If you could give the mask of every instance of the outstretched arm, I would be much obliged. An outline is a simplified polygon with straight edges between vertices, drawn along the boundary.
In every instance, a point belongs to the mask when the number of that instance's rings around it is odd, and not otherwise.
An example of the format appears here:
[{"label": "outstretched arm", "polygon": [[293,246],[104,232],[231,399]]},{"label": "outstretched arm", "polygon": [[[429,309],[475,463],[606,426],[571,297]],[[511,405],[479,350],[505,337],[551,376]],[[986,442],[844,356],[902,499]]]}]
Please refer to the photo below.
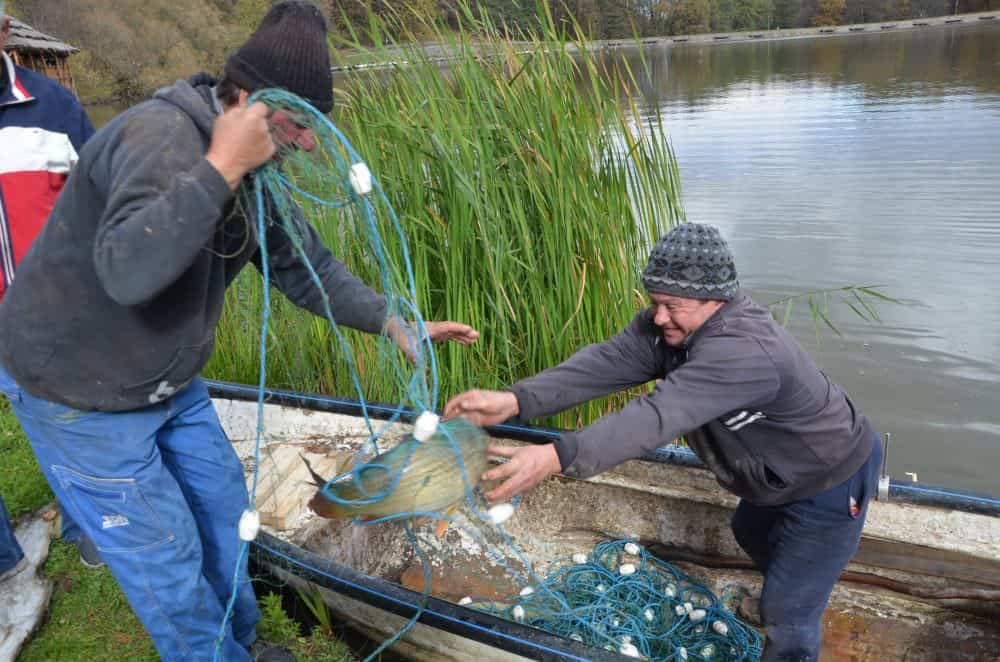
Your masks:
[{"label": "outstretched arm", "polygon": [[[724,339],[714,354],[693,359],[688,363],[668,373],[652,392],[635,398],[620,411],[604,416],[582,430],[564,433],[554,444],[523,447],[496,447],[489,449],[490,454],[509,458],[508,462],[485,473],[483,480],[504,479],[504,483],[486,495],[492,501],[506,499],[529,490],[555,473],[562,472],[569,476],[590,477],[630,459],[638,458],[684,434],[734,409],[758,405],[772,400],[779,387],[779,379],[773,365],[753,339]],[[496,417],[516,412],[516,399],[512,401],[508,399],[489,396],[478,406],[483,410],[492,402]]]},{"label": "outstretched arm", "polygon": [[596,398],[650,381],[657,373],[656,337],[647,315],[645,310],[637,315],[625,330],[603,342],[585,347],[560,364],[516,383],[507,391],[469,390],[454,397],[445,404],[444,418],[463,416],[478,425],[485,426],[497,424],[515,416],[522,420],[551,415]]},{"label": "outstretched arm", "polygon": [[645,309],[621,332],[602,342],[584,347],[561,364],[515,383],[510,389],[517,399],[520,419],[525,420],[553,415],[594,399],[646,383],[657,377],[663,353],[657,351],[658,334]]},{"label": "outstretched arm", "polygon": [[[326,318],[327,304],[336,324],[375,334],[382,332],[387,322],[385,298],[374,291],[350,271],[344,263],[333,256],[310,223],[303,216],[296,206],[291,221],[302,251],[301,255],[288,233],[276,223],[272,223],[267,234],[268,264],[273,282],[286,297],[298,306],[320,317]],[[314,281],[303,255],[319,279],[320,287]],[[260,269],[260,252],[254,258],[254,264]]]}]

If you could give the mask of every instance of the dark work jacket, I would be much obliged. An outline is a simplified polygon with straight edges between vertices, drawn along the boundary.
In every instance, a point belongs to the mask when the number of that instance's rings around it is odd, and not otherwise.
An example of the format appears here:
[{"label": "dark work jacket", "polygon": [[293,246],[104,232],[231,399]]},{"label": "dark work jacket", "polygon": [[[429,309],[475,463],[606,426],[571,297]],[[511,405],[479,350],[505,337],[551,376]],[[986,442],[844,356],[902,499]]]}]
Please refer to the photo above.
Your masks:
[{"label": "dark work jacket", "polygon": [[[246,182],[234,193],[205,157],[214,123],[211,77],[200,75],[158,91],[153,98],[116,117],[86,144],[45,226],[21,264],[15,280],[0,305],[0,361],[22,388],[38,397],[83,410],[118,411],[138,409],[161,401],[192,380],[210,358],[227,287],[249,261],[261,268],[257,236],[256,208]],[[296,221],[305,250],[325,289],[321,293],[295,253],[288,235],[274,223],[266,231],[272,282],[297,305],[323,316],[323,299],[327,297],[337,323],[377,334],[385,323],[385,300],[354,276],[331,254],[298,210]]]},{"label": "dark work jacket", "polygon": [[629,459],[638,458],[683,435],[693,450],[716,476],[720,484],[742,498],[761,506],[778,505],[809,497],[838,484],[854,474],[868,458],[875,434],[871,422],[856,409],[843,390],[828,379],[787,331],[775,322],[769,312],[742,294],[719,309],[689,339],[684,349],[667,347],[649,309],[639,313],[624,331],[603,342],[585,347],[563,363],[510,387],[518,400],[521,419],[549,416],[589,400],[659,379],[653,390],[630,401],[623,409],[603,417],[582,430],[566,433],[555,444],[565,474],[587,478]]}]

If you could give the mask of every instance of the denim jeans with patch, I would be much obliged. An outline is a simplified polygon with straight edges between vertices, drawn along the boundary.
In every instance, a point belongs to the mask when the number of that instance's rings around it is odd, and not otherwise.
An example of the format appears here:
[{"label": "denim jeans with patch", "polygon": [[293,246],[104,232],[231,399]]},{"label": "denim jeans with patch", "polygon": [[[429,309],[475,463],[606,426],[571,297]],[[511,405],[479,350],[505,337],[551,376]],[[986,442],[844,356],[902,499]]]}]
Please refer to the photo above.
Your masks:
[{"label": "denim jeans with patch", "polygon": [[[231,591],[240,545],[236,524],[249,501],[241,465],[220,424],[204,384],[199,378],[161,403],[140,410],[114,413],[80,411],[33,396],[21,389],[4,370],[0,368],[0,390],[7,395],[47,479],[65,511],[96,546],[164,660],[212,660]],[[247,648],[254,640],[259,614],[244,560],[239,572],[237,599],[216,659],[230,661],[249,660]]]},{"label": "denim jeans with patch", "polygon": [[822,617],[834,585],[858,547],[870,499],[876,493],[882,454],[881,446],[876,435],[871,454],[858,471],[842,483],[811,498],[773,507],[759,507],[741,499],[731,525],[737,541],[765,576],[759,608],[767,639],[762,661],[813,662],[818,659],[822,627]]}]

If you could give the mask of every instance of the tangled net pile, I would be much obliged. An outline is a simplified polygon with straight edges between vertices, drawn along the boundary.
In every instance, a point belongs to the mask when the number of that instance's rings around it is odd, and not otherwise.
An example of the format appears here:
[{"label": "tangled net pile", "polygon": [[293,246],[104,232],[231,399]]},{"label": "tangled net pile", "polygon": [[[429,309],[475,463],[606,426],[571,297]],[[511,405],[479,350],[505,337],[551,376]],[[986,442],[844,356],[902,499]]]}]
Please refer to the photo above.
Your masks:
[{"label": "tangled net pile", "polygon": [[[306,245],[316,237],[301,209],[316,215],[335,213],[340,224],[349,224],[367,239],[366,249],[377,265],[388,316],[408,320],[406,331],[415,355],[412,364],[384,336],[378,340],[385,379],[401,386],[405,395],[388,420],[374,421],[369,417],[351,347],[338,326],[325,296],[323,313],[347,363],[370,436],[346,472],[326,482],[321,494],[340,507],[362,507],[393,498],[403,475],[418,453],[415,445],[380,454],[379,443],[386,431],[409,411],[435,412],[438,398],[437,364],[416,300],[416,290],[405,237],[387,197],[344,135],[324,116],[303,100],[285,91],[269,89],[256,92],[251,98],[285,113],[314,133],[316,147],[309,155],[291,150],[257,170],[253,176],[253,199],[242,203],[253,207],[263,280],[263,306],[260,340],[257,431],[249,514],[253,514],[264,428],[264,402],[270,315],[268,246],[269,228],[281,227],[317,288],[324,292],[322,279],[308,259]],[[489,511],[468,470],[466,459],[481,432],[446,423],[435,428],[438,447],[451,450],[461,481],[441,479],[427,482],[463,487],[465,509],[474,515],[465,522],[495,531],[522,564],[535,591],[508,603],[478,604],[481,609],[592,645],[655,660],[682,660],[693,654],[709,660],[756,660],[760,653],[760,636],[733,617],[711,591],[627,541],[599,545],[589,557],[557,563],[545,578],[539,577]],[[436,503],[430,494],[416,499],[398,498],[407,512],[394,508],[364,525],[392,520],[401,522],[424,568],[424,598],[430,594],[429,563],[410,527],[415,516],[462,524],[448,515],[422,507]],[[232,613],[240,571],[248,553],[249,539],[243,538],[225,621],[220,626],[216,660]],[[372,660],[404,634],[421,617],[422,606],[406,626],[368,656]],[[295,177],[305,174],[322,197],[299,186]],[[391,228],[392,251],[378,229]],[[440,455],[422,464],[440,468]],[[493,549],[489,556],[501,560],[508,555]],[[474,530],[466,532],[485,544],[484,537]]]},{"label": "tangled net pile", "polygon": [[470,606],[599,648],[656,661],[689,660],[707,660],[721,662],[757,660],[762,652],[761,636],[725,607],[746,592],[740,587],[728,587],[721,600],[706,587],[671,565],[649,554],[633,541],[619,540],[597,545],[590,555],[579,554],[555,561],[537,589],[529,586],[515,599],[498,602],[466,601]]}]

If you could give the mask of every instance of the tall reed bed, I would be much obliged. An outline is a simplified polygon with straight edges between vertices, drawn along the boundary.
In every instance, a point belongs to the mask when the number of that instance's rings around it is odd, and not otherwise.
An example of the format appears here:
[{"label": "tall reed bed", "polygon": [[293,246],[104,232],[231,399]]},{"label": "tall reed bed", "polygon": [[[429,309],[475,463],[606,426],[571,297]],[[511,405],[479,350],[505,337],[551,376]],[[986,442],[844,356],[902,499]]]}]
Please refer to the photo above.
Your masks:
[{"label": "tall reed bed", "polygon": [[[547,30],[524,41],[512,42],[488,24],[474,23],[474,29],[433,33],[455,58],[445,67],[433,61],[420,46],[391,45],[370,50],[373,60],[408,62],[389,71],[353,74],[339,92],[333,119],[364,158],[388,194],[404,228],[418,288],[418,303],[425,318],[467,321],[482,332],[481,340],[471,347],[437,346],[442,397],[473,387],[497,388],[557,363],[585,344],[596,342],[623,328],[644,300],[638,278],[652,242],[681,217],[677,167],[658,117],[641,127],[626,94],[629,72],[605,70],[583,41],[564,41],[549,21]],[[273,297],[268,379],[270,385],[343,395],[354,394],[347,367],[323,320],[314,318]],[[252,384],[256,379],[262,286],[256,273],[244,273],[231,290],[208,375]],[[377,286],[381,279],[355,219],[347,212],[314,213],[312,220],[331,249],[362,279]],[[351,337],[366,399],[392,402],[401,398],[394,381],[385,377],[374,337],[354,333]],[[299,169],[299,185],[322,191],[330,163]],[[601,401],[554,422],[568,426],[589,420],[609,406]],[[382,217],[382,235],[393,232]],[[402,261],[397,247],[392,247],[394,261]]]}]

